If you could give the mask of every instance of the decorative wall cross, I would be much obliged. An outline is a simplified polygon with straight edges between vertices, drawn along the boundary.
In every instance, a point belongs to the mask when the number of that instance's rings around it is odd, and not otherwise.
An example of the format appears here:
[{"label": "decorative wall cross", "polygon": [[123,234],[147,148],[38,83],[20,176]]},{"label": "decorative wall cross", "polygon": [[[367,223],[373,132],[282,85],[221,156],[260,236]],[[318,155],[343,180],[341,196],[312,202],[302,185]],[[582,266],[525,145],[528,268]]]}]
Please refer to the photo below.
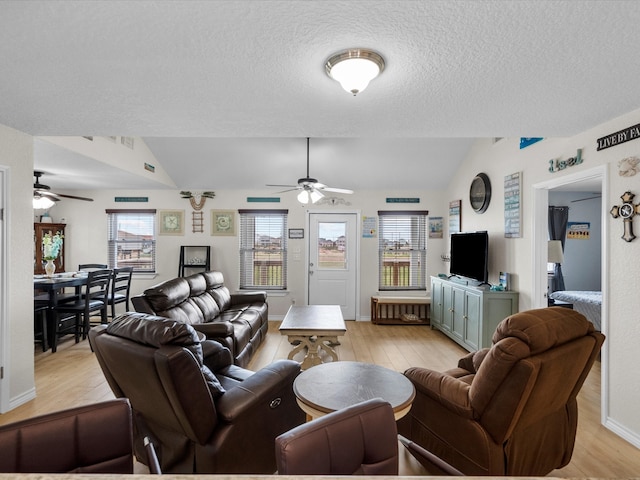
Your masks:
[{"label": "decorative wall cross", "polygon": [[624,226],[624,232],[621,238],[628,242],[630,242],[637,237],[633,234],[633,218],[636,214],[640,215],[640,204],[633,204],[634,194],[627,190],[621,197],[623,203],[619,206],[613,206],[609,213],[615,218],[622,217]]}]

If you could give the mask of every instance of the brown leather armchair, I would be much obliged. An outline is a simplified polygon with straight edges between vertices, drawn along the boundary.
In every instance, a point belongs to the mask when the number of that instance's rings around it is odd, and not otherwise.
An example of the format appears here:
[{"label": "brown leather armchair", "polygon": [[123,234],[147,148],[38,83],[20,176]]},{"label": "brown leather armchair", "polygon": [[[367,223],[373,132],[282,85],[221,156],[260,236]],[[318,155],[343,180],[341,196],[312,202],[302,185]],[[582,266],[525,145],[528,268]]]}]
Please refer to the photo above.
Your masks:
[{"label": "brown leather armchair", "polygon": [[468,355],[460,360],[457,368],[442,373],[423,368],[410,368],[404,373],[416,386],[416,398],[409,414],[399,422],[399,432],[466,475],[542,476],[569,463],[574,447],[578,413],[576,397],[599,353],[604,338],[583,315],[570,309],[554,307],[521,312],[507,318],[499,324],[493,337],[493,346]]},{"label": "brown leather armchair", "polygon": [[131,408],[127,399],[117,399],[42,415],[13,423],[0,427],[0,472],[9,473],[107,473],[115,474],[133,473],[134,460],[132,446],[132,421]]},{"label": "brown leather armchair", "polygon": [[393,410],[389,403],[380,398],[376,398],[331,413],[295,428],[276,438],[276,458],[279,475],[398,475],[398,441],[396,425]]},{"label": "brown leather armchair", "polygon": [[125,313],[108,324],[91,329],[89,338],[108,383],[116,396],[129,398],[134,412],[134,450],[138,459],[144,463],[143,437],[148,435],[155,445],[162,473],[258,473],[271,474],[276,470],[275,453],[275,438],[280,434],[304,422],[305,416],[296,403],[292,383],[301,370],[297,362],[281,359],[255,373],[234,365],[230,351],[217,342],[205,340],[189,324],[141,313]]}]

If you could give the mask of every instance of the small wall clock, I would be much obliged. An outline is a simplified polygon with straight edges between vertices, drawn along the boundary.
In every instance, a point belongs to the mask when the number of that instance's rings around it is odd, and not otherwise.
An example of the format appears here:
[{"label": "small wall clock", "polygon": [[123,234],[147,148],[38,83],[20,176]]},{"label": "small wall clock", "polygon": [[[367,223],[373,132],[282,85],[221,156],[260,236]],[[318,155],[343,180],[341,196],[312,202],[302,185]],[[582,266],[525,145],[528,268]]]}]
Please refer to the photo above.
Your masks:
[{"label": "small wall clock", "polygon": [[159,234],[164,235],[184,235],[184,210],[162,210],[159,214]]},{"label": "small wall clock", "polygon": [[489,205],[491,197],[491,186],[489,178],[485,173],[479,173],[474,178],[471,184],[470,189],[469,197],[472,209],[477,213],[484,213],[487,209]]}]

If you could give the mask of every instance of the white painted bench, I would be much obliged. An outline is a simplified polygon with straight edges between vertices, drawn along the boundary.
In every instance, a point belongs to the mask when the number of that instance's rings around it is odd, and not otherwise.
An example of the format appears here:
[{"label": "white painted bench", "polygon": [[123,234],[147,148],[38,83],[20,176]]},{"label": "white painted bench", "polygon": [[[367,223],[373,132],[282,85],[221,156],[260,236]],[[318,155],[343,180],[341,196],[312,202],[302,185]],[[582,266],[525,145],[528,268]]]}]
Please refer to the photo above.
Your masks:
[{"label": "white painted bench", "polygon": [[371,322],[375,324],[402,324],[407,325],[414,324],[418,325],[423,324],[429,324],[429,318],[431,298],[425,296],[421,297],[415,296],[383,296],[377,295],[371,297]]}]

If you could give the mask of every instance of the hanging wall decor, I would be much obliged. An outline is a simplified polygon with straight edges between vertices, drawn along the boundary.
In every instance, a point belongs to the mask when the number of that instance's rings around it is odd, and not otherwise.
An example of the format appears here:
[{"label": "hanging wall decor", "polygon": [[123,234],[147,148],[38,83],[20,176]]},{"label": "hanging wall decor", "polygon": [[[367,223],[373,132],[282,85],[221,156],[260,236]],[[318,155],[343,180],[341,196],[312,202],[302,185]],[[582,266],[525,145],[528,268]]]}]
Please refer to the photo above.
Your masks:
[{"label": "hanging wall decor", "polygon": [[204,231],[203,222],[203,214],[201,211],[205,204],[207,198],[215,198],[215,192],[211,191],[207,191],[200,193],[193,193],[190,191],[181,191],[180,194],[182,198],[188,198],[193,209],[192,216],[192,233],[201,233]]},{"label": "hanging wall decor", "polygon": [[635,176],[640,170],[640,158],[635,156],[624,158],[618,161],[619,175],[624,177],[628,177]]},{"label": "hanging wall decor", "polygon": [[610,212],[613,218],[617,218],[621,217],[623,219],[624,231],[621,238],[627,242],[630,242],[636,238],[633,232],[633,218],[636,214],[640,215],[640,204],[634,204],[633,200],[636,195],[627,190],[621,197],[623,203],[619,206],[613,206]]}]

